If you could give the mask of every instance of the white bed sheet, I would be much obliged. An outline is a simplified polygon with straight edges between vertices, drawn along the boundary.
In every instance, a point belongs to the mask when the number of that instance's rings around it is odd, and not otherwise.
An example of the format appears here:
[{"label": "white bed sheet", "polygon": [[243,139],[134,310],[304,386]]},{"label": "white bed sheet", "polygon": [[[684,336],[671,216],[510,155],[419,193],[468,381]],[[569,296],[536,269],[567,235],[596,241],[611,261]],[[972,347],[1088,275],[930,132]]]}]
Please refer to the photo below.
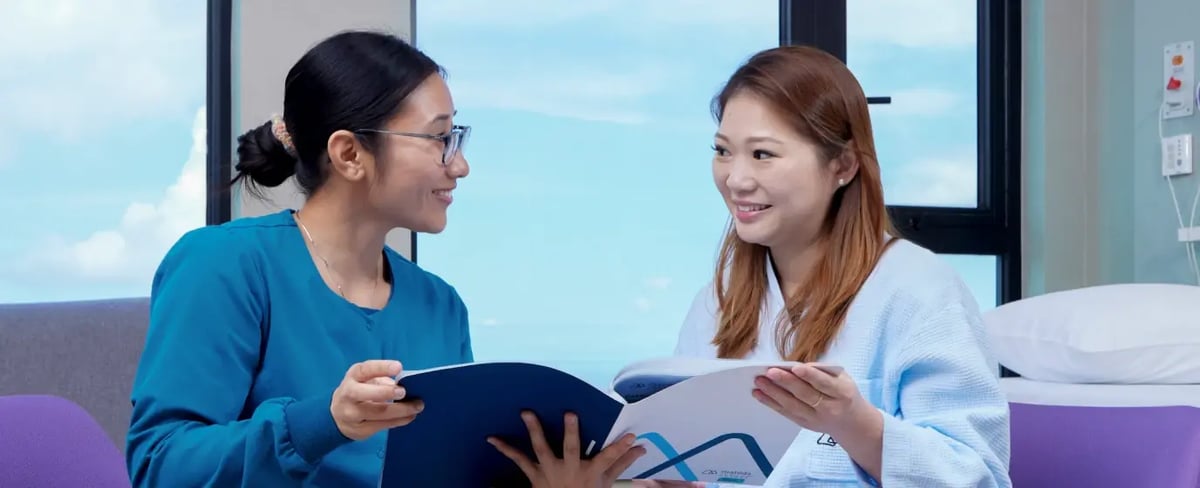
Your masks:
[{"label": "white bed sheet", "polygon": [[1086,406],[1189,406],[1200,407],[1200,385],[1165,385],[1151,384],[1141,385],[1077,384],[1044,382],[1015,377],[1000,378],[1001,386],[1010,402],[1045,405]]}]

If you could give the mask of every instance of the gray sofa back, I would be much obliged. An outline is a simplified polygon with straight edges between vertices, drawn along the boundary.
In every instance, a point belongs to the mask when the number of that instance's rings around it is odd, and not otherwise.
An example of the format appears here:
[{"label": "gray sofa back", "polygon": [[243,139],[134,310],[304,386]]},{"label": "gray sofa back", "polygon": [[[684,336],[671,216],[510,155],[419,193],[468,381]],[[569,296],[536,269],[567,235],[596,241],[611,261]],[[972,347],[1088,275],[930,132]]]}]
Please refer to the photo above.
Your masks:
[{"label": "gray sofa back", "polygon": [[0,395],[23,394],[52,394],[71,400],[85,408],[100,424],[123,453],[131,408],[129,401],[132,382],[144,343],[148,320],[148,298],[132,298],[94,301],[0,305]]}]

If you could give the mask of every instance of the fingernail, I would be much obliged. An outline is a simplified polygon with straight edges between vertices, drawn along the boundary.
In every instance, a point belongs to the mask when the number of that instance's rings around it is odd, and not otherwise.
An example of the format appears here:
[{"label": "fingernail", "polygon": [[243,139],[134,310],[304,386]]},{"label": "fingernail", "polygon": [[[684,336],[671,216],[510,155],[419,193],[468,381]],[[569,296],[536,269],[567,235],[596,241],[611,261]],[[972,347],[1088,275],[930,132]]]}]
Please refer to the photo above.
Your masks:
[{"label": "fingernail", "polygon": [[415,404],[415,408],[416,412],[420,412],[423,411],[424,407],[424,403],[422,402]]},{"label": "fingernail", "polygon": [[486,438],[486,442],[494,446],[495,444],[494,438],[489,436],[489,437]]},{"label": "fingernail", "polygon": [[394,397],[397,401],[398,400],[402,399],[405,395],[406,391],[403,387],[396,387],[394,393]]}]

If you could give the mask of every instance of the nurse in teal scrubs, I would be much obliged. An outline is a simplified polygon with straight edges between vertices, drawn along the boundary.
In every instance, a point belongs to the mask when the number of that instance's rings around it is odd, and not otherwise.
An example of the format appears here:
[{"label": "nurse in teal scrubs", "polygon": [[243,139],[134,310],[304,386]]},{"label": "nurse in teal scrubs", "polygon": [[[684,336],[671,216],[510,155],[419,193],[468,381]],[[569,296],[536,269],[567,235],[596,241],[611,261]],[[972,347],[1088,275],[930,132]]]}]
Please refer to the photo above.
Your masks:
[{"label": "nurse in teal scrubs", "polygon": [[[423,408],[391,380],[402,368],[419,369],[473,361],[467,311],[455,288],[385,246],[385,235],[395,227],[436,234],[444,228],[457,181],[470,171],[461,150],[471,129],[454,123],[455,108],[438,64],[396,36],[350,31],[332,37],[311,48],[286,76],[283,113],[238,138],[237,179],[252,188],[278,186],[292,176],[307,198],[302,207],[198,229],[185,234],[165,256],[153,279],[149,331],[132,390],[132,415],[126,452],[129,473],[135,487],[184,486],[256,487],[299,486],[378,487],[386,435],[403,435],[403,429]],[[542,454],[535,464],[501,445],[497,447],[519,460],[536,488],[608,486],[642,451],[627,442],[614,444],[591,460]],[[535,440],[541,440],[536,418],[529,420]]]}]

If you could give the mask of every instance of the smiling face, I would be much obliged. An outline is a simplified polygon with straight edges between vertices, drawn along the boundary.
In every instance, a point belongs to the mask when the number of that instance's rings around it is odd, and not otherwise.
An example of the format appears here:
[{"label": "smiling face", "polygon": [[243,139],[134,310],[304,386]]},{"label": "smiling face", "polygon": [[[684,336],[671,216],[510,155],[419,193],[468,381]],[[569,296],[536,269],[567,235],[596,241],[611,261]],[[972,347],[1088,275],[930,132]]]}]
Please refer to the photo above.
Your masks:
[{"label": "smiling face", "polygon": [[848,307],[886,249],[886,235],[896,235],[887,215],[866,98],[856,79],[842,61],[825,51],[806,46],[780,46],[756,53],[734,72],[710,105],[719,125],[712,168],[714,180],[733,216],[733,224],[723,239],[713,279],[722,319],[713,341],[719,357],[744,357],[758,347],[761,305],[768,291],[768,276],[762,269],[766,259],[779,257],[783,264],[777,271],[782,282],[791,281],[784,303],[789,310],[804,310],[797,319],[782,322],[775,347],[780,356],[793,361],[814,361],[824,354],[842,326]]},{"label": "smiling face", "polygon": [[744,241],[769,247],[784,245],[803,245],[817,237],[839,183],[838,168],[822,155],[819,147],[801,136],[779,117],[764,100],[750,93],[742,92],[730,97],[724,108],[715,141],[712,168],[714,181],[733,217],[737,236]]},{"label": "smiling face", "polygon": [[[447,212],[458,180],[469,174],[469,166],[459,146],[443,164],[446,145],[454,143],[445,137],[424,137],[381,132],[378,136],[381,143],[371,167],[375,169],[368,195],[370,205],[400,226],[417,232],[436,233],[443,231],[447,222]],[[453,128],[454,104],[448,88],[441,76],[433,75],[428,78],[406,98],[403,110],[389,121],[383,129],[391,132],[440,136],[451,134]]]}]

